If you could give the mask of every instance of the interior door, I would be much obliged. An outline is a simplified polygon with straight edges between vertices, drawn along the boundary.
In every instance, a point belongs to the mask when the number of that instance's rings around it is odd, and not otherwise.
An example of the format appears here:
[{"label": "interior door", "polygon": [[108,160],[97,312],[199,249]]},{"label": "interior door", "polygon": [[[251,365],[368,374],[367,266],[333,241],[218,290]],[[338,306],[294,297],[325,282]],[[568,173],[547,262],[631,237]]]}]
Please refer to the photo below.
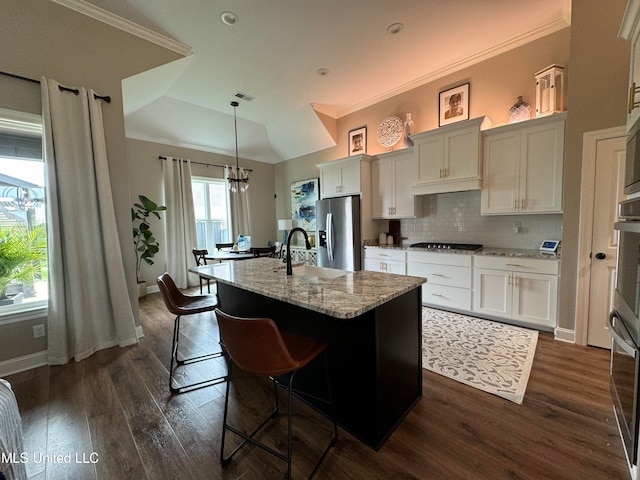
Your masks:
[{"label": "interior door", "polygon": [[612,301],[615,284],[617,233],[613,228],[617,215],[617,205],[624,197],[623,191],[625,156],[626,148],[625,137],[618,137],[598,141],[596,149],[593,218],[593,226],[591,250],[591,259],[587,344],[604,348],[611,348],[611,337],[608,326],[608,315],[612,308]]}]

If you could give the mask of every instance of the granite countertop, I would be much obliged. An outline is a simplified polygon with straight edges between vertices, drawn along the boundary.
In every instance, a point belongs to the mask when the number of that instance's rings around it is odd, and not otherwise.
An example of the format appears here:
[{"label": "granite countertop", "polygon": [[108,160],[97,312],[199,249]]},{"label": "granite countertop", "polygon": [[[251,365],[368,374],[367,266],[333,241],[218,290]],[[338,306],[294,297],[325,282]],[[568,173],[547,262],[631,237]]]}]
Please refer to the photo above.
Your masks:
[{"label": "granite countertop", "polygon": [[420,248],[407,246],[389,245],[365,245],[364,248],[369,248],[390,249],[412,251],[422,251],[439,253],[465,255],[475,255],[498,256],[526,258],[553,260],[559,260],[561,256],[560,250],[556,253],[543,253],[536,249],[520,249],[498,248],[493,248],[485,247],[477,251],[459,250],[450,250],[438,249]]},{"label": "granite countertop", "polygon": [[[277,259],[267,258],[256,258],[248,260],[225,262],[190,268],[191,272],[211,278],[223,283],[337,318],[346,319],[354,318],[420,286],[427,281],[426,278],[368,271],[347,272],[340,277],[328,278],[311,274],[307,275],[299,274],[287,276],[284,263]],[[335,273],[333,269],[320,269]],[[311,270],[319,268],[313,266]]]}]

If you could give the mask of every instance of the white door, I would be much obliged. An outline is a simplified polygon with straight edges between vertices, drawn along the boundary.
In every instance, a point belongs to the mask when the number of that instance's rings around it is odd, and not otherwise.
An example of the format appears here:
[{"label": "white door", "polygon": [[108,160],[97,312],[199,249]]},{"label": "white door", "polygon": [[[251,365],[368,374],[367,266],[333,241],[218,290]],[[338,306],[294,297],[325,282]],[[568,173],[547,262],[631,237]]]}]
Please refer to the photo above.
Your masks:
[{"label": "white door", "polygon": [[617,205],[623,198],[623,190],[625,155],[625,137],[617,137],[598,141],[596,149],[592,237],[591,248],[591,257],[587,344],[604,348],[611,348],[611,338],[607,325],[608,315],[612,308],[612,301],[615,282],[617,235],[613,225],[617,218]]}]

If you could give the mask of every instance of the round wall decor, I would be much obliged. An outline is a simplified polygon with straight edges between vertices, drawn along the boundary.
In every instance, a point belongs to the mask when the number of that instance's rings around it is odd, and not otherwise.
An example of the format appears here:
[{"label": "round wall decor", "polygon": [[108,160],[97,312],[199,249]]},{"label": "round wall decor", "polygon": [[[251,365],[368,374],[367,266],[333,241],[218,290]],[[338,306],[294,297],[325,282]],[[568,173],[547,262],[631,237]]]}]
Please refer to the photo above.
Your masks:
[{"label": "round wall decor", "polygon": [[397,143],[402,137],[404,129],[403,121],[397,116],[390,116],[383,121],[379,126],[377,130],[377,140],[380,145],[387,148],[391,147]]}]

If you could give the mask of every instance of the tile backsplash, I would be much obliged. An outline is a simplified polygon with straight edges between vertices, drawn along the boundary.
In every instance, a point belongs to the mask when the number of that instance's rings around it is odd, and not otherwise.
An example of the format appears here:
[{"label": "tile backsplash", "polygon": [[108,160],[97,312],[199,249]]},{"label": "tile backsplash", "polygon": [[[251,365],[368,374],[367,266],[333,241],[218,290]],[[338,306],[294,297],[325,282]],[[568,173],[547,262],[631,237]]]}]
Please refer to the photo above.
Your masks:
[{"label": "tile backsplash", "polygon": [[[504,215],[480,216],[481,191],[468,191],[424,196],[419,198],[423,203],[423,216],[417,219],[401,219],[401,236],[407,238],[402,241],[403,245],[421,242],[481,243],[486,247],[497,248],[537,249],[544,239],[561,239],[562,231],[562,214]],[[380,231],[387,231],[388,221],[379,221]]]}]

